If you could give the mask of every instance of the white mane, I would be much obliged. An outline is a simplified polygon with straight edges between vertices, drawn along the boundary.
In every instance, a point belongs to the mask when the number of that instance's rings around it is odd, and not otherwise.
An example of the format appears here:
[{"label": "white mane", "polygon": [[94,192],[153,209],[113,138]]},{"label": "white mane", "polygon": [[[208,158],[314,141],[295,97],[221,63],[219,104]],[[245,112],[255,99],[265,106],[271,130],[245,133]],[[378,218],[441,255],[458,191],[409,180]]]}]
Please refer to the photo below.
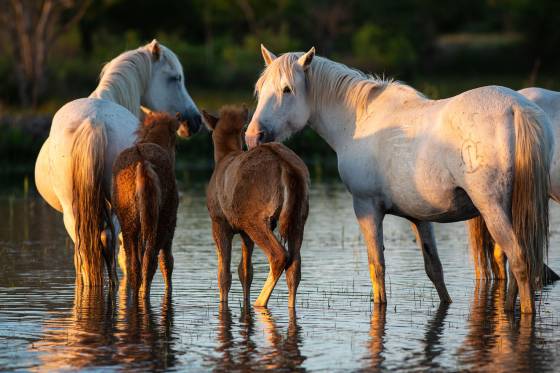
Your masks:
[{"label": "white mane", "polygon": [[[306,73],[306,84],[311,102],[315,107],[322,107],[332,104],[333,100],[342,101],[349,107],[355,108],[359,117],[365,112],[372,92],[378,88],[383,88],[400,83],[393,80],[367,74],[340,63],[335,62],[323,57],[315,56]],[[275,93],[280,96],[284,87],[279,86],[283,75],[293,91],[295,86],[293,71],[293,67],[302,53],[298,52],[283,54],[277,58],[264,70],[255,87],[255,94],[257,94],[266,80],[271,80],[275,86]],[[403,87],[414,89],[403,84]]]},{"label": "white mane", "polygon": [[[153,57],[149,49],[149,44],[137,49],[125,52],[113,59],[104,66],[100,74],[100,81],[96,89],[89,97],[109,100],[117,103],[126,108],[136,116],[140,115],[141,98],[151,80]],[[182,67],[178,59],[172,51],[160,44],[161,60],[171,65],[178,71],[182,71]]]}]

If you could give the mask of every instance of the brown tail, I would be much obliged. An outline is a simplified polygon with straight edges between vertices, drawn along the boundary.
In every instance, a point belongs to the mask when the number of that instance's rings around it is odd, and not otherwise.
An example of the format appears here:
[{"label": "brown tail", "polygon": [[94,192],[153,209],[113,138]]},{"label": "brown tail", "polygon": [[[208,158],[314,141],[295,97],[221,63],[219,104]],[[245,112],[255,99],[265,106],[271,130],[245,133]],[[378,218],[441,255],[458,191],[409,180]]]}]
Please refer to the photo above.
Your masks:
[{"label": "brown tail", "polygon": [[284,186],[284,203],[279,218],[279,232],[282,239],[287,242],[290,250],[294,244],[293,240],[303,228],[307,219],[309,206],[308,198],[309,180],[309,173],[307,167],[299,157],[291,150],[283,146],[270,147],[281,159],[283,164],[282,169],[282,179]]},{"label": "brown tail", "polygon": [[136,176],[135,185],[137,206],[139,211],[140,235],[137,257],[141,260],[146,252],[150,253],[155,250],[157,229],[158,225],[159,213],[162,197],[159,178],[152,165],[149,161],[140,161],[136,167]]},{"label": "brown tail", "polygon": [[491,262],[493,259],[493,254],[494,242],[490,234],[482,217],[480,216],[467,221],[469,232],[470,246],[474,264],[476,277],[478,279],[485,279],[487,280],[491,279]]},{"label": "brown tail", "polygon": [[516,139],[514,180],[512,200],[512,212],[513,228],[526,260],[528,273],[532,283],[535,287],[541,278],[544,260],[548,252],[549,218],[548,204],[549,192],[550,147],[547,130],[543,124],[547,124],[547,120],[541,113],[534,110],[513,106]]},{"label": "brown tail", "polygon": [[[76,131],[71,151],[71,172],[73,184],[72,195],[72,202],[75,215],[76,252],[79,259],[75,264],[80,266],[84,285],[93,286],[103,286],[103,245],[101,239],[101,234],[106,225],[112,227],[107,199],[108,194],[103,186],[103,179],[105,156],[105,150],[107,142],[106,130],[103,123],[94,123],[88,119],[79,126]],[[111,257],[105,256],[108,272],[112,268]],[[114,238],[114,232],[110,233]],[[114,254],[112,258],[114,262]]]}]

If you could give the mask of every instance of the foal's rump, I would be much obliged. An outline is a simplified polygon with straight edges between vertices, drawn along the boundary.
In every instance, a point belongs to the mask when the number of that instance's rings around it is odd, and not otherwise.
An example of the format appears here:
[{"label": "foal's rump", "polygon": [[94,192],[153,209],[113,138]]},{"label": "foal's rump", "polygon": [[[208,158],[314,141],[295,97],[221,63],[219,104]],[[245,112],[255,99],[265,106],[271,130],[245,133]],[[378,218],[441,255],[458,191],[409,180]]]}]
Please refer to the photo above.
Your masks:
[{"label": "foal's rump", "polygon": [[[228,166],[224,173],[222,188],[224,192],[219,195],[221,205],[229,220],[233,222],[244,217],[251,217],[257,212],[265,215],[274,223],[279,222],[281,235],[287,231],[288,222],[293,220],[294,226],[307,219],[307,198],[309,179],[308,171],[304,163],[293,151],[279,143],[269,143],[239,154]],[[247,201],[240,204],[239,201]]]}]

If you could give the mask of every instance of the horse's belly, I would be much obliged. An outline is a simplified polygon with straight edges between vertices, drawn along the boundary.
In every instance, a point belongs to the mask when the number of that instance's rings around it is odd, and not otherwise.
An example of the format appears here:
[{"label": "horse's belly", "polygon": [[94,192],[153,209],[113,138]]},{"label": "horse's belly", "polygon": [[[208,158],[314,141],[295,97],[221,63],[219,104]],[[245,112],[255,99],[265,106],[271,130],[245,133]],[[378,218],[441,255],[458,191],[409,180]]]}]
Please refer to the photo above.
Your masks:
[{"label": "horse's belly", "polygon": [[460,188],[448,190],[441,190],[428,195],[428,193],[411,195],[403,194],[399,196],[395,195],[392,199],[392,204],[387,212],[391,214],[423,221],[444,222],[450,222],[466,220],[478,215],[478,212],[468,195]]}]

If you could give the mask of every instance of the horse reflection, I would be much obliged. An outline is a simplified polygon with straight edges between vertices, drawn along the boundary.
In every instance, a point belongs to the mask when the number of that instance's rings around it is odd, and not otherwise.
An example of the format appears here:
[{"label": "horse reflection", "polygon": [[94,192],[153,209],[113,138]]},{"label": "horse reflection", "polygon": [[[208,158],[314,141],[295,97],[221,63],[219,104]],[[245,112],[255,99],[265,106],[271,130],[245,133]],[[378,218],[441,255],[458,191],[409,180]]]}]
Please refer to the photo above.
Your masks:
[{"label": "horse reflection", "polygon": [[536,365],[551,361],[550,351],[541,348],[546,346],[538,341],[534,328],[535,316],[522,315],[517,321],[514,315],[506,312],[504,306],[507,290],[505,281],[496,281],[491,284],[486,281],[478,281],[476,284],[468,322],[469,331],[462,345],[457,351],[460,363],[467,366],[471,369],[484,371],[507,372],[538,369]]},{"label": "horse reflection", "polygon": [[366,357],[369,362],[367,371],[377,372],[383,369],[382,365],[384,361],[384,355],[383,357],[386,327],[386,304],[373,304],[373,309],[370,326],[369,355]]},{"label": "horse reflection", "polygon": [[[367,366],[362,370],[370,372],[386,371],[388,368],[383,365],[385,359],[384,355],[386,338],[386,304],[374,304],[371,319],[368,347]],[[422,355],[418,360],[419,367],[437,370],[440,366],[436,361],[443,351],[441,344],[441,337],[444,331],[445,319],[448,313],[449,308],[449,304],[441,302],[436,312],[426,326],[424,336],[422,343],[424,347]]]},{"label": "horse reflection", "polygon": [[116,343],[115,343],[118,362],[126,367],[153,370],[159,370],[174,366],[176,360],[172,346],[171,331],[172,327],[173,311],[170,292],[165,291],[162,303],[161,314],[159,325],[155,321],[149,298],[140,297],[126,283],[126,278],[122,279],[119,288],[119,302],[118,323],[115,331]]},{"label": "horse reflection", "polygon": [[173,312],[170,295],[166,294],[163,300],[159,325],[155,322],[149,302],[138,302],[127,295],[127,291],[119,291],[119,307],[117,308],[116,294],[113,290],[104,294],[104,287],[85,287],[77,286],[75,290],[73,308],[68,316],[47,318],[44,323],[45,332],[43,338],[32,345],[31,349],[38,352],[41,363],[40,369],[46,371],[77,370],[85,368],[104,367],[117,365],[129,369],[160,369],[173,366],[176,361],[172,347],[171,329]]},{"label": "horse reflection", "polygon": [[76,287],[73,307],[69,316],[63,317],[47,318],[44,323],[45,333],[43,338],[30,347],[40,353],[41,370],[52,371],[71,369],[79,369],[94,366],[101,362],[105,362],[111,359],[112,351],[103,347],[110,345],[114,342],[113,332],[116,319],[114,311],[115,307],[114,297],[110,295],[104,296],[102,287]]},{"label": "horse reflection", "polygon": [[[275,319],[267,309],[255,311],[249,306],[243,307],[239,320],[239,337],[235,336],[232,330],[233,323],[231,312],[228,305],[224,304],[220,306],[218,317],[219,323],[217,335],[218,345],[216,349],[218,356],[213,358],[214,370],[218,372],[241,371],[259,371],[271,369],[294,372],[302,372],[306,370],[301,367],[306,358],[301,354],[300,347],[302,345],[301,328],[297,323],[297,317],[294,309],[289,309],[289,320],[286,335],[279,332]],[[261,347],[253,340],[255,334],[255,315],[258,322],[259,329],[263,331],[265,339],[265,345]]]}]

